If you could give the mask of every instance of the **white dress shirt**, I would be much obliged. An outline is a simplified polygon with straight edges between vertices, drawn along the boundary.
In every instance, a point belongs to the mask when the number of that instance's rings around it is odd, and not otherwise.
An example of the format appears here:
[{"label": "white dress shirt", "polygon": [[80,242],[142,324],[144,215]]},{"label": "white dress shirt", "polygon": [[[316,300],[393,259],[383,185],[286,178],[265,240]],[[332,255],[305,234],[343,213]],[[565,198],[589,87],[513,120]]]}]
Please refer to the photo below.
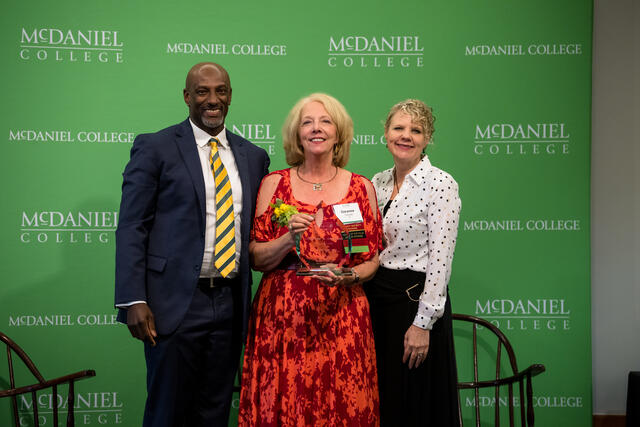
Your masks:
[{"label": "white dress shirt", "polygon": [[[209,160],[211,149],[209,143],[210,135],[198,127],[189,119],[197,145],[204,178],[206,198],[206,215],[205,248],[203,256],[200,277],[222,277],[214,265],[215,232],[216,224],[215,183]],[[236,252],[235,257],[235,268],[226,278],[232,278],[237,275],[240,262],[241,236],[242,187],[239,173],[235,159],[226,136],[226,128],[224,128],[216,137],[220,142],[218,146],[218,152],[221,160],[227,172],[231,185],[234,211]]]},{"label": "white dress shirt", "polygon": [[[426,155],[415,168],[406,176],[383,221],[384,235],[388,246],[380,253],[380,265],[393,270],[409,269],[426,273],[426,278],[419,302],[418,310],[412,325],[424,329],[431,329],[433,325],[443,314],[447,295],[447,285],[450,278],[452,260],[456,241],[461,205],[456,181],[447,173],[431,165]],[[394,188],[393,168],[377,173],[372,179],[381,211],[390,199]],[[408,288],[414,284],[407,284]]]}]

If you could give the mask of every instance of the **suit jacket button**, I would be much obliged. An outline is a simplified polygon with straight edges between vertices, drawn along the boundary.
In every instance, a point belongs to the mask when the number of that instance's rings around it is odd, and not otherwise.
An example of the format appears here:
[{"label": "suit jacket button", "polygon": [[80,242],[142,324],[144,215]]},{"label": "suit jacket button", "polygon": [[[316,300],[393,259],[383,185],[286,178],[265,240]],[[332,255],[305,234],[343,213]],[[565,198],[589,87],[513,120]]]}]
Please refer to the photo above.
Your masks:
[{"label": "suit jacket button", "polygon": [[195,265],[194,267],[194,271],[197,272],[200,270],[200,266],[199,265]]}]

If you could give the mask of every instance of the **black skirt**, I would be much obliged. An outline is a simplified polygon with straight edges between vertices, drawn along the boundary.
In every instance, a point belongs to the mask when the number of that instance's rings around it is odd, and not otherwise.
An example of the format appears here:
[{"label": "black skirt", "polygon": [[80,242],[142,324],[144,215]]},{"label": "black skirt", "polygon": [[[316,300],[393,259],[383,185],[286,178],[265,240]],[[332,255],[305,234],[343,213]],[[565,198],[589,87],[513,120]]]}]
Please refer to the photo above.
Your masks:
[{"label": "black skirt", "polygon": [[[376,351],[380,398],[381,426],[459,426],[457,383],[457,375],[453,344],[451,306],[448,294],[443,316],[435,322],[431,331],[428,353],[425,362],[418,367],[410,370],[407,364],[402,362],[404,350],[404,336],[407,330],[412,324],[418,308],[417,300],[422,292],[426,274],[409,270],[391,270],[381,266],[372,280],[363,285],[369,301]],[[407,289],[417,283],[421,284],[410,291],[411,299],[407,294]]]}]

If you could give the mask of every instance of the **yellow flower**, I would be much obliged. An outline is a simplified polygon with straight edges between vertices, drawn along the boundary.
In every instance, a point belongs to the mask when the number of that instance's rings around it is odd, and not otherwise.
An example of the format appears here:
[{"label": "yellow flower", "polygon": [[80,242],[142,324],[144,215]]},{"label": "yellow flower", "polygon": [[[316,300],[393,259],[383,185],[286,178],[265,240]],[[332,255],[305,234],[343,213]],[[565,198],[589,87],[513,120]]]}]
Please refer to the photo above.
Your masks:
[{"label": "yellow flower", "polygon": [[291,217],[298,212],[295,206],[283,203],[281,199],[276,199],[276,202],[271,204],[271,206],[273,209],[272,221],[283,227],[287,225]]}]

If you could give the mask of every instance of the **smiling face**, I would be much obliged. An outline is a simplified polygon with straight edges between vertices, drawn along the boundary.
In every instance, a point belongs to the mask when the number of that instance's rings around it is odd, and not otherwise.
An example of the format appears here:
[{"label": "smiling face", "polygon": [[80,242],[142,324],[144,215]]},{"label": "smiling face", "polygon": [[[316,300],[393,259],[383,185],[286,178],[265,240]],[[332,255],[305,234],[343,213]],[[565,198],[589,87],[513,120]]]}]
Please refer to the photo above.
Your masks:
[{"label": "smiling face", "polygon": [[210,63],[195,65],[189,72],[183,94],[185,102],[189,107],[189,115],[192,121],[201,129],[213,136],[217,135],[223,128],[225,119],[231,100],[231,87],[227,72],[220,66]]},{"label": "smiling face", "polygon": [[402,111],[398,111],[393,116],[385,133],[385,137],[387,141],[387,146],[395,161],[399,161],[410,164],[416,164],[420,161],[423,151],[427,145],[428,139],[421,125],[413,121],[410,115]]},{"label": "smiling face", "polygon": [[298,129],[299,141],[305,156],[314,155],[333,154],[333,148],[337,141],[337,128],[333,120],[321,102],[313,101],[305,105],[302,109],[300,115],[300,121]]}]

